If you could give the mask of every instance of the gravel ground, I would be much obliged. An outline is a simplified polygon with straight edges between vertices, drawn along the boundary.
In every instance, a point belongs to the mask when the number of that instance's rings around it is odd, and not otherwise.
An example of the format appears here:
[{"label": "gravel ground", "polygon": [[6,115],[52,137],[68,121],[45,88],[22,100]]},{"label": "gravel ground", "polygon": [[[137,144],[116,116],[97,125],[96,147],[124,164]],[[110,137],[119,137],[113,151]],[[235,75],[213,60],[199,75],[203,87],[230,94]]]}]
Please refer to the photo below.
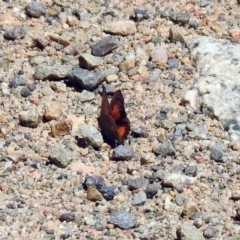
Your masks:
[{"label": "gravel ground", "polygon": [[[232,139],[221,121],[204,113],[201,108],[194,109],[184,101],[184,96],[200,74],[186,44],[188,40],[203,35],[238,45],[240,37],[239,23],[240,15],[237,1],[196,0],[166,1],[138,0],[90,1],[42,0],[35,2],[23,0],[0,1],[0,179],[0,235],[3,240],[42,239],[180,239],[188,240],[209,239],[238,240],[240,235],[240,143],[238,139]],[[103,140],[97,121],[100,112],[102,84],[106,86],[110,96],[119,88],[124,96],[126,111],[131,124],[131,132],[124,144],[112,150]]]}]

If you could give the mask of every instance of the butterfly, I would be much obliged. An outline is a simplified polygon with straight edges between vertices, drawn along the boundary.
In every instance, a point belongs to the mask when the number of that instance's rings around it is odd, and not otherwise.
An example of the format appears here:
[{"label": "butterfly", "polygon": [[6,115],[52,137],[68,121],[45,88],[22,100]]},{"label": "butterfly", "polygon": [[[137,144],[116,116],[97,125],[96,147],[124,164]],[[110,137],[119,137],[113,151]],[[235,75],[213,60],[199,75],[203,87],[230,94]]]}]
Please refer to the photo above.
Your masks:
[{"label": "butterfly", "polygon": [[123,144],[124,139],[126,138],[130,131],[130,122],[127,116],[124,105],[124,99],[122,94],[120,90],[117,90],[113,96],[113,97],[109,103],[105,86],[103,86],[103,90],[101,107],[100,116],[98,117],[98,121],[101,132],[106,143],[108,143],[111,147],[115,147],[121,144]]}]

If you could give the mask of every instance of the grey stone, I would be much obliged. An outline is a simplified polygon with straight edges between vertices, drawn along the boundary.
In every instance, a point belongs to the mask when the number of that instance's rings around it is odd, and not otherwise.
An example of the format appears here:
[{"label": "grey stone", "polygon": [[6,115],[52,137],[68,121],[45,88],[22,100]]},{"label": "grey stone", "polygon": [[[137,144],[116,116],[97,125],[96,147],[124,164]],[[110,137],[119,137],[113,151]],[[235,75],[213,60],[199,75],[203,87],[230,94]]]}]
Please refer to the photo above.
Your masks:
[{"label": "grey stone", "polygon": [[127,160],[132,158],[133,156],[133,150],[131,146],[127,145],[121,145],[117,146],[117,147],[113,149],[112,158],[114,160]]},{"label": "grey stone", "polygon": [[27,84],[27,80],[22,76],[20,75],[15,75],[10,81],[10,87],[17,88],[18,86],[25,85]]},{"label": "grey stone", "polygon": [[94,126],[85,124],[86,125],[82,125],[80,128],[81,131],[84,139],[92,146],[98,148],[103,144],[103,139],[101,134]]},{"label": "grey stone", "polygon": [[70,80],[77,83],[83,88],[91,91],[95,89],[104,79],[104,75],[95,72],[80,68],[76,67],[78,68],[75,68],[71,71],[69,72],[68,77]]},{"label": "grey stone", "polygon": [[112,214],[111,215],[109,221],[113,225],[122,229],[130,229],[137,225],[137,218],[132,213],[126,212],[116,212]]},{"label": "grey stone", "polygon": [[87,12],[75,10],[74,12],[73,10],[73,14],[81,21],[88,21],[88,13]]},{"label": "grey stone", "polygon": [[52,149],[50,153],[48,158],[50,163],[62,168],[64,168],[68,166],[70,164],[74,157],[73,152],[69,149],[68,149],[63,146],[59,146]]},{"label": "grey stone", "polygon": [[80,93],[79,100],[81,102],[85,102],[90,101],[94,99],[95,99],[95,94],[91,92],[84,90]]},{"label": "grey stone", "polygon": [[149,184],[149,180],[144,178],[134,178],[136,179],[132,179],[128,180],[128,186],[129,190],[135,190],[140,188],[145,189],[147,188]]},{"label": "grey stone", "polygon": [[179,60],[176,58],[172,58],[168,60],[167,63],[171,69],[178,68],[179,66]]},{"label": "grey stone", "polygon": [[45,15],[46,11],[44,7],[39,4],[38,2],[34,1],[31,2],[25,7],[26,15],[30,17],[33,17],[38,18],[43,15]]},{"label": "grey stone", "polygon": [[215,39],[208,37],[197,37],[187,41],[187,44],[191,52],[191,57],[195,63],[200,76],[194,83],[189,91],[185,95],[182,100],[192,106],[192,108],[197,109],[201,106],[203,113],[219,120],[223,123],[225,130],[227,130],[234,141],[240,138],[240,116],[238,113],[240,110],[239,102],[240,102],[239,88],[240,68],[240,58],[238,53],[240,52],[240,46],[223,40]]},{"label": "grey stone", "polygon": [[182,131],[184,130],[186,125],[184,124],[178,124],[176,127],[174,132],[172,136],[171,137],[171,141],[181,140],[183,137]]},{"label": "grey stone", "polygon": [[208,239],[209,238],[216,238],[217,236],[218,230],[211,226],[208,226],[203,232],[203,236]]},{"label": "grey stone", "polygon": [[157,155],[166,156],[176,155],[175,154],[175,149],[172,143],[171,144],[171,140],[170,142],[169,140],[159,145],[154,151]]},{"label": "grey stone", "polygon": [[176,15],[173,8],[168,7],[166,8],[165,8],[161,14],[162,17],[165,18],[172,20],[175,20],[176,19]]},{"label": "grey stone", "polygon": [[178,173],[169,173],[165,175],[163,181],[163,186],[168,187],[174,187],[180,185],[188,184],[190,185],[196,183],[197,179],[198,178],[186,176]]},{"label": "grey stone", "polygon": [[143,191],[141,191],[136,194],[135,195],[133,198],[132,203],[132,205],[141,205],[145,203],[147,199],[146,193]]},{"label": "grey stone", "polygon": [[175,125],[172,121],[166,120],[164,120],[160,122],[160,127],[165,128],[163,129],[169,130],[173,129],[175,126]]},{"label": "grey stone", "polygon": [[28,84],[27,86],[28,88],[31,92],[35,90],[36,90],[37,87],[36,84]]},{"label": "grey stone", "polygon": [[96,57],[90,54],[84,53],[79,56],[79,63],[80,67],[90,70],[92,70],[100,65],[104,64],[103,63],[103,61],[100,57]]},{"label": "grey stone", "polygon": [[209,5],[210,4],[210,0],[200,0],[200,7],[205,7]]},{"label": "grey stone", "polygon": [[26,34],[26,33],[25,29],[21,26],[14,26],[7,30],[6,31],[4,35],[4,38],[8,40],[12,40],[13,41],[17,39],[19,40],[24,38]]},{"label": "grey stone", "polygon": [[117,39],[116,38],[112,36],[109,36],[105,38],[96,43],[92,48],[92,54],[95,56],[104,56],[111,52],[118,47]]},{"label": "grey stone", "polygon": [[218,162],[221,161],[222,161],[223,155],[223,149],[221,144],[216,144],[211,148],[210,157],[210,158]]},{"label": "grey stone", "polygon": [[204,240],[203,234],[201,230],[198,230],[195,226],[188,224],[184,224],[179,228],[177,230],[177,236],[179,240]]},{"label": "grey stone", "polygon": [[188,200],[188,198],[185,194],[181,193],[179,194],[177,194],[175,198],[175,203],[176,201],[177,205],[182,206],[186,204]]},{"label": "grey stone", "polygon": [[60,80],[66,78],[69,72],[70,70],[71,72],[72,67],[67,65],[55,65],[53,66],[41,66],[36,68],[35,74],[35,78],[38,80]]},{"label": "grey stone", "polygon": [[42,118],[39,114],[35,113],[37,114],[32,113],[28,113],[28,114],[21,115],[19,119],[20,125],[27,127],[35,128],[38,127],[39,123],[41,122]]}]

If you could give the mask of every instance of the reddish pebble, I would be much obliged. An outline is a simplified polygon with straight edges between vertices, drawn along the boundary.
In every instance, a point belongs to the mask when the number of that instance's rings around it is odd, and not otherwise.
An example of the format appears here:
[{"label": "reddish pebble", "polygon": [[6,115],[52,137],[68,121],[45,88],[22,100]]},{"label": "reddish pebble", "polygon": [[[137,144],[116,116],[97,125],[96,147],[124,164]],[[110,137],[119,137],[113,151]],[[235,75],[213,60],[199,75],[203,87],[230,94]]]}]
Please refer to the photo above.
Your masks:
[{"label": "reddish pebble", "polygon": [[34,171],[30,173],[30,176],[35,179],[40,177],[40,175],[38,171]]},{"label": "reddish pebble", "polygon": [[46,217],[51,214],[51,211],[47,209],[48,210],[44,210],[43,213],[43,215]]},{"label": "reddish pebble", "polygon": [[195,159],[198,163],[203,163],[204,162],[204,158],[201,156],[196,156]]},{"label": "reddish pebble", "polygon": [[29,101],[34,104],[37,105],[41,104],[40,103],[40,99],[36,98],[32,98],[34,97],[30,98],[29,97]]}]

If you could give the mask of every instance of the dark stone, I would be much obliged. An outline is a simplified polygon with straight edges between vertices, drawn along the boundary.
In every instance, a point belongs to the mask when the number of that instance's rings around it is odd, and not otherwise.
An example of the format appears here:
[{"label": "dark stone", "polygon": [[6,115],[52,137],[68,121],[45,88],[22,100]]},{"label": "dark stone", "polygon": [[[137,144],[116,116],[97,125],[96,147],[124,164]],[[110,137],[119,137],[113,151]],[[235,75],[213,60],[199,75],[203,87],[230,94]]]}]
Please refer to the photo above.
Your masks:
[{"label": "dark stone", "polygon": [[23,76],[19,75],[15,75],[15,77],[14,75],[10,81],[10,87],[15,88],[16,88],[21,85],[26,85],[27,81]]},{"label": "dark stone", "polygon": [[156,187],[150,187],[152,188],[147,188],[145,191],[147,198],[150,198],[151,199],[157,194],[158,190]]},{"label": "dark stone", "polygon": [[64,239],[63,240],[70,238],[68,237],[72,237],[67,233],[63,233],[62,235],[61,233],[60,239]]},{"label": "dark stone", "polygon": [[58,17],[48,17],[47,19],[46,17],[46,22],[50,25],[52,25],[56,23],[61,23],[61,19]]},{"label": "dark stone", "polygon": [[112,214],[111,214],[109,222],[115,226],[120,228],[123,229],[130,229],[137,225],[137,218],[132,213],[126,212],[116,212]]},{"label": "dark stone", "polygon": [[19,40],[24,38],[26,33],[25,29],[21,26],[15,26],[7,30],[6,31],[4,35],[4,38],[8,40],[12,40],[13,41],[17,39]]},{"label": "dark stone", "polygon": [[149,184],[149,180],[148,180],[144,178],[134,178],[136,179],[132,179],[128,180],[128,189],[131,190],[135,190],[140,188],[145,189],[146,189]]},{"label": "dark stone", "polygon": [[133,20],[138,21],[142,21],[149,18],[150,17],[147,11],[148,10],[134,9],[135,17],[134,15]]},{"label": "dark stone", "polygon": [[237,120],[235,119],[229,119],[231,120],[227,120],[224,124],[224,128],[227,132],[228,131],[231,129],[236,130],[240,130],[240,127]]},{"label": "dark stone", "polygon": [[140,128],[135,128],[131,129],[131,135],[136,138],[146,138],[150,135],[149,134],[146,128],[142,127],[138,127]]},{"label": "dark stone", "polygon": [[71,212],[70,213],[66,213],[62,214],[59,216],[59,219],[62,223],[64,221],[68,222],[76,220],[75,219],[75,214]]},{"label": "dark stone", "polygon": [[197,174],[197,166],[187,166],[185,169],[184,173],[189,176],[191,176],[195,177]]},{"label": "dark stone", "polygon": [[159,179],[157,177],[153,176],[154,177],[150,177],[149,180],[150,184],[154,183],[155,182],[159,182]]},{"label": "dark stone", "polygon": [[21,115],[19,118],[20,125],[27,127],[34,128],[38,127],[39,123],[41,122],[42,118],[40,115],[36,114],[31,114],[31,113],[27,115]]},{"label": "dark stone", "polygon": [[127,160],[132,158],[133,156],[133,150],[131,146],[127,145],[119,145],[119,146],[113,149],[112,158],[114,160]]},{"label": "dark stone", "polygon": [[208,226],[203,232],[203,236],[208,239],[210,238],[214,238],[217,237],[218,230],[211,226]]},{"label": "dark stone", "polygon": [[85,140],[87,139],[81,138],[77,138],[77,145],[82,148],[85,148],[89,145],[87,141]]},{"label": "dark stone", "polygon": [[104,77],[102,74],[91,71],[77,67],[68,73],[68,77],[70,81],[75,82],[83,88],[91,91],[97,88],[97,86],[103,82],[104,78]]},{"label": "dark stone", "polygon": [[179,60],[176,58],[173,58],[169,59],[167,63],[171,69],[178,68],[179,66]]},{"label": "dark stone", "polygon": [[99,176],[95,175],[97,176],[91,175],[93,176],[86,176],[83,185],[85,188],[86,189],[90,186],[92,186],[99,190],[100,192],[100,189],[106,186],[105,182],[103,177]]},{"label": "dark stone", "polygon": [[193,213],[189,216],[189,219],[194,220],[201,218],[201,213],[197,212]]},{"label": "dark stone", "polygon": [[117,40],[116,38],[112,36],[109,36],[105,38],[96,43],[92,48],[92,54],[95,56],[104,56],[111,52],[118,47]]},{"label": "dark stone", "polygon": [[31,95],[31,92],[28,88],[24,87],[21,89],[21,96],[26,98],[27,97]]},{"label": "dark stone", "polygon": [[107,201],[112,200],[113,200],[114,196],[115,196],[117,191],[117,187],[115,186],[103,186],[99,191],[101,192],[103,196]]},{"label": "dark stone", "polygon": [[27,16],[32,17],[39,18],[41,16],[46,14],[46,10],[41,5],[35,1],[32,1],[32,2],[28,4],[25,8],[26,14]]},{"label": "dark stone", "polygon": [[180,24],[181,25],[187,24],[189,22],[190,16],[188,13],[179,13],[176,18],[176,23]]}]

